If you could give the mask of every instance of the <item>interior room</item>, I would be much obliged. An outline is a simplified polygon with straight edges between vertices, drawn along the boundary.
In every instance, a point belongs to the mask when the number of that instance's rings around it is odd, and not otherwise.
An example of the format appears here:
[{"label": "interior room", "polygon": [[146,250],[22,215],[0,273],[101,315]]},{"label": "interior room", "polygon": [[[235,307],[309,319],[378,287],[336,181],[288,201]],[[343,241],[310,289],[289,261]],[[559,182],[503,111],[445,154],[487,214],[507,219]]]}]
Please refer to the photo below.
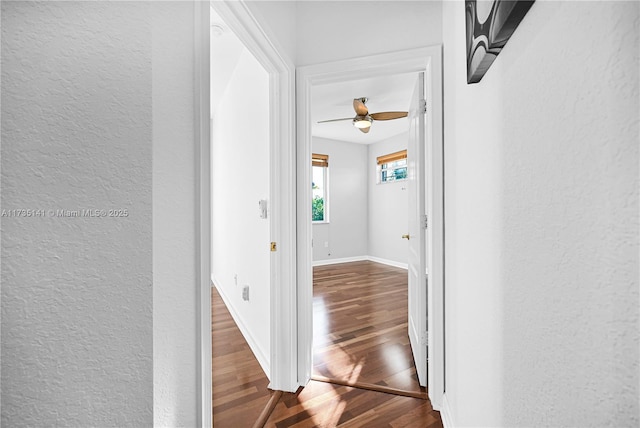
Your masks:
[{"label": "interior room", "polygon": [[[319,1],[189,0],[161,1],[2,1],[0,7],[0,420],[2,427],[94,427],[381,426],[436,428],[480,427],[638,427],[640,414],[640,1],[496,1]],[[385,126],[405,120],[375,120],[375,112],[422,111],[389,101],[374,92],[385,84],[333,92],[328,85],[408,72],[405,66],[425,75],[425,136],[412,127],[368,144],[342,136],[313,134],[317,120],[347,119],[323,124],[328,130],[343,124],[354,138],[380,137]],[[339,314],[367,319],[366,302],[389,323],[374,331],[345,332],[325,321],[327,343],[347,364],[313,364],[313,271],[319,284],[359,296]],[[427,297],[412,300],[412,279],[422,275],[413,253],[422,208],[407,203],[408,228],[395,221],[411,188],[411,145],[420,139],[428,167],[414,182],[428,190],[439,187],[438,210],[426,203],[426,252],[429,280],[419,289]],[[354,264],[368,265],[367,282],[404,287],[390,272],[407,273],[409,341],[384,342],[384,353],[359,353],[347,347],[387,329],[405,330],[399,314],[405,296],[362,300],[362,281],[334,269]],[[401,347],[425,353],[413,363],[428,374],[421,396],[383,369],[398,363],[398,374],[410,370],[395,353]],[[377,185],[380,158],[399,152],[402,132],[408,132],[407,179]],[[215,37],[226,38],[226,27],[212,27],[212,7],[244,48],[216,54]],[[327,164],[325,181],[312,188],[313,154]],[[330,98],[330,110],[315,119],[313,99]],[[428,318],[428,326],[410,327],[412,313]],[[353,120],[371,124],[368,134],[355,128]],[[404,174],[397,163],[386,167],[396,178]],[[222,72],[222,86],[211,80],[211,70]],[[426,300],[428,314],[412,305]],[[357,99],[367,107],[367,114],[358,114]],[[329,222],[313,223],[314,212]],[[225,72],[220,56],[231,59]]]},{"label": "interior room", "polygon": [[[353,125],[354,99],[366,98],[366,106],[370,114],[391,110],[405,113],[409,108],[417,73],[406,73],[375,78],[350,80],[334,84],[313,86],[311,96],[312,114],[313,210],[312,214],[314,303],[314,379],[335,380],[371,386],[376,385],[418,393],[422,391],[417,379],[409,342],[407,319],[407,241],[401,238],[407,234],[408,216],[407,168],[406,159],[409,125],[406,114],[391,120],[374,120],[366,133]],[[400,158],[384,160],[385,156],[395,155]]]}]

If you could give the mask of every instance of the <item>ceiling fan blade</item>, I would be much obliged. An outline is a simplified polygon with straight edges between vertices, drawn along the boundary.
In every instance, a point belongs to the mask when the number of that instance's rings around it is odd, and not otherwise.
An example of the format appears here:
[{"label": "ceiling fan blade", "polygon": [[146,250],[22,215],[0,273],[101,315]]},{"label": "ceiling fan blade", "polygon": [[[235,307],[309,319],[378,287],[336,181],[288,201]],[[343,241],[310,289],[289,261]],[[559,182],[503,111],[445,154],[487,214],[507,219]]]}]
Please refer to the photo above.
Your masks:
[{"label": "ceiling fan blade", "polygon": [[360,131],[364,133],[368,133],[369,132],[371,128],[369,127],[365,127],[367,128],[358,128]]},{"label": "ceiling fan blade", "polygon": [[384,112],[374,113],[370,115],[374,120],[391,120],[406,117],[408,116],[408,112],[405,112],[394,111],[390,112]]},{"label": "ceiling fan blade", "polygon": [[323,123],[332,122],[348,120],[353,120],[353,118],[341,118],[339,119],[335,119],[319,121],[316,123]]},{"label": "ceiling fan blade", "polygon": [[366,98],[358,98],[353,100],[353,106],[355,111],[357,115],[362,116],[366,116],[368,113],[368,108],[365,106],[364,101],[366,101]]}]

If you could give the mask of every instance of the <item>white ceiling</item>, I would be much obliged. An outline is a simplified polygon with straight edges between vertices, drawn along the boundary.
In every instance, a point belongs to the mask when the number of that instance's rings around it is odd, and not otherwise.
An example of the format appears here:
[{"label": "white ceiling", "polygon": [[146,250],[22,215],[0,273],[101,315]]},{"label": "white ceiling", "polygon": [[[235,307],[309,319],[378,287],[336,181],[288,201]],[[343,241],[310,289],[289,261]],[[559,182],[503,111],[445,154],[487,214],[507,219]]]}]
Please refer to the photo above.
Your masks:
[{"label": "white ceiling", "polygon": [[333,84],[312,86],[311,100],[312,136],[364,144],[368,144],[380,141],[407,131],[409,123],[407,118],[384,121],[374,121],[368,134],[363,133],[353,126],[352,122],[348,120],[337,122],[319,124],[318,121],[339,118],[352,118],[355,114],[352,104],[354,98],[366,97],[369,99],[366,104],[371,114],[384,111],[408,111],[411,97],[417,77],[417,73],[407,73],[396,75],[347,81]]},{"label": "white ceiling", "polygon": [[[331,123],[318,124],[317,121],[338,118],[352,118],[355,114],[352,105],[353,98],[368,97],[367,107],[370,113],[386,111],[408,111],[410,100],[417,76],[415,72],[396,75],[365,79],[358,79],[327,85],[317,85],[312,88],[311,101],[312,135],[328,139],[366,144],[377,142],[408,131],[408,120],[404,118],[387,121],[374,121],[369,133],[365,134],[355,128],[350,120]],[[212,26],[211,39],[211,106],[212,118],[216,112],[218,104],[235,69],[241,54],[246,48],[215,11],[211,8],[211,22]],[[217,34],[214,30],[220,31],[222,27],[222,34]]]}]

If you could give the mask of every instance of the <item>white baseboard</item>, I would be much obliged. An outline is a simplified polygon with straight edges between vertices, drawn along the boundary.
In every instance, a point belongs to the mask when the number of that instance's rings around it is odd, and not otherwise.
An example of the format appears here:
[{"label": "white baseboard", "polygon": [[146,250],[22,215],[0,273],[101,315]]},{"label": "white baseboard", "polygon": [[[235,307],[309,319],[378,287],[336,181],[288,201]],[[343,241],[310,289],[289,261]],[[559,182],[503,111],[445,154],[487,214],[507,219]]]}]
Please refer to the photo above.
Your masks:
[{"label": "white baseboard", "polygon": [[332,259],[313,261],[312,266],[320,266],[336,264],[368,260],[368,256],[357,256],[355,257],[351,257]]},{"label": "white baseboard", "polygon": [[370,261],[404,269],[408,269],[408,264],[372,256],[366,255],[360,256],[341,258],[321,260],[313,261],[312,266],[321,266],[337,264],[353,262],[360,261]]},{"label": "white baseboard", "polygon": [[251,334],[234,307],[222,288],[218,286],[219,282],[212,276],[213,286],[216,288],[237,326],[247,342],[250,348],[260,365],[268,379],[271,380],[269,359],[257,343]]},{"label": "white baseboard", "polygon": [[440,411],[442,422],[444,428],[454,428],[455,426],[453,421],[453,417],[451,411],[448,401],[446,393],[442,396],[442,408]]},{"label": "white baseboard", "polygon": [[371,261],[387,265],[404,269],[408,269],[408,263],[404,263],[390,260],[376,257],[372,256],[367,256],[367,259]]}]

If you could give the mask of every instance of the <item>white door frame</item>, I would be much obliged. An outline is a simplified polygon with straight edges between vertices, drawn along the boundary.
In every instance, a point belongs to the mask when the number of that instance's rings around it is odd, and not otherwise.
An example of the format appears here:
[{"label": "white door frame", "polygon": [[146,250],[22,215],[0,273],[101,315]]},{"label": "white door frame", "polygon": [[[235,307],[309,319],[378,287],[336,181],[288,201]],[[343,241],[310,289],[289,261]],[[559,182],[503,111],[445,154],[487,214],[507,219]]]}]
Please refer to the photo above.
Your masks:
[{"label": "white door frame", "polygon": [[240,40],[269,74],[269,113],[270,193],[269,210],[271,242],[277,242],[277,251],[271,253],[270,278],[270,389],[294,392],[297,388],[295,339],[296,333],[295,317],[296,269],[295,257],[296,239],[295,221],[296,217],[295,164],[295,77],[295,66],[285,55],[274,39],[269,37],[260,26],[243,0],[229,0],[221,1],[215,0],[211,5]]},{"label": "white door frame", "polygon": [[[432,242],[425,243],[428,247],[427,257],[435,257],[430,262],[433,272],[429,272],[428,303],[429,345],[429,365],[428,388],[430,398],[434,409],[441,409],[444,387],[444,296],[443,192],[442,188],[443,174],[442,55],[440,46],[434,46],[297,68],[296,74],[298,157],[298,188],[297,192],[298,204],[297,278],[298,364],[298,382],[302,387],[310,380],[312,371],[312,338],[313,334],[312,315],[312,288],[313,278],[312,267],[311,186],[303,185],[311,180],[311,88],[315,85],[351,80],[355,76],[366,78],[403,73],[424,71],[427,97],[427,124],[426,137],[428,144],[426,153],[429,158],[425,160],[429,191],[437,209],[430,214],[429,226],[434,232]],[[439,182],[439,189],[432,187]]]},{"label": "white door frame", "polygon": [[194,1],[194,43],[195,47],[194,82],[195,116],[194,133],[196,144],[195,174],[196,180],[195,206],[196,220],[196,281],[198,289],[196,295],[196,333],[197,337],[196,348],[196,425],[205,428],[212,427],[212,348],[211,325],[211,246],[211,229],[210,225],[211,213],[210,157],[210,14],[208,2]]},{"label": "white door frame", "polygon": [[270,356],[270,389],[293,391],[297,389],[296,344],[296,265],[295,250],[296,246],[295,135],[295,79],[295,67],[282,50],[263,30],[242,0],[195,1],[195,57],[196,140],[198,145],[196,167],[198,177],[196,223],[199,289],[197,307],[198,326],[197,377],[198,426],[212,427],[211,350],[211,220],[210,103],[210,6],[215,10],[269,74],[269,108],[270,194],[269,209],[271,240],[277,243],[277,251],[272,252],[270,267],[270,333],[271,337]]}]

